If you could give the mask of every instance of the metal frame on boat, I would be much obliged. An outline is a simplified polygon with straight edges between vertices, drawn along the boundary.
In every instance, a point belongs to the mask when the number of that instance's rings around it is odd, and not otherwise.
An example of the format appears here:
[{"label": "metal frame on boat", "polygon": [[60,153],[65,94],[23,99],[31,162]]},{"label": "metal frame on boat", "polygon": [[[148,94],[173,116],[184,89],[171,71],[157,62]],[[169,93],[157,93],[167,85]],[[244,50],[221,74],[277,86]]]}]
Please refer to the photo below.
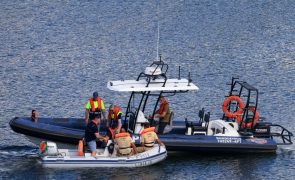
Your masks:
[{"label": "metal frame on boat", "polygon": [[[257,109],[258,105],[258,90],[254,87],[246,82],[237,80],[239,78],[233,78],[230,84],[230,89],[229,96],[225,96],[228,97],[233,96],[244,97],[246,100],[245,107],[243,108],[243,112],[241,116],[241,120],[239,124],[239,130],[240,134],[251,135],[252,133],[254,137],[260,137],[279,138],[281,141],[281,143],[277,142],[277,145],[288,145],[292,144],[292,139],[290,138],[294,135],[292,133],[282,126],[278,124],[274,124],[269,122],[265,122],[265,118],[259,116]],[[224,113],[222,119],[228,121],[232,121],[235,119],[229,118]],[[277,128],[277,132],[271,132],[271,129],[275,129],[273,128]],[[242,125],[250,123],[250,128]],[[259,119],[257,123],[251,123],[255,121],[255,118]],[[228,111],[232,108],[231,103],[228,107]],[[237,109],[234,110],[237,111]]]}]

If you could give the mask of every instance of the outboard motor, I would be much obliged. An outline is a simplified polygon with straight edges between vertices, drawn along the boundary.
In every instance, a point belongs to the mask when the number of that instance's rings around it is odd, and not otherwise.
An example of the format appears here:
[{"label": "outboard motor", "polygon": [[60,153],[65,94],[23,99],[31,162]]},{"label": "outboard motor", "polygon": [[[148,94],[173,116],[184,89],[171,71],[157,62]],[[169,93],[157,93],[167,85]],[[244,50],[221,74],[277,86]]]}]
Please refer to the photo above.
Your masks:
[{"label": "outboard motor", "polygon": [[42,155],[53,155],[53,156],[58,154],[58,151],[56,143],[48,141],[42,141],[40,144],[39,148],[41,156]]}]

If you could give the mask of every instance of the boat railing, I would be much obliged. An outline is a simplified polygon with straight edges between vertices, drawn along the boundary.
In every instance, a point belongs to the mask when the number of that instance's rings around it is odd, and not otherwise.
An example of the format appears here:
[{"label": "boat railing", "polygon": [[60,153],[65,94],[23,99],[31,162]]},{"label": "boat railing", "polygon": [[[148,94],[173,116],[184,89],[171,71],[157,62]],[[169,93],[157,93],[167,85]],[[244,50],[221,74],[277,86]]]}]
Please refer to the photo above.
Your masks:
[{"label": "boat railing", "polygon": [[[255,123],[251,123],[251,127],[245,126],[243,128],[243,124],[247,124],[251,122],[254,122],[254,119],[257,118],[256,114],[258,103],[258,89],[257,89],[251,85],[246,82],[242,81],[239,81],[239,78],[233,77],[232,78],[231,82],[226,85],[230,85],[230,89],[229,93],[226,97],[233,96],[237,96],[241,98],[245,104],[239,125],[240,130],[241,129],[245,129],[249,130],[250,128],[253,132]],[[238,102],[232,101],[230,101],[228,107],[228,111],[232,110],[234,112],[238,111],[239,105],[238,107]],[[226,117],[224,112],[222,119],[229,121],[231,121],[233,118]]]},{"label": "boat railing", "polygon": [[280,137],[282,139],[282,143],[276,143],[279,145],[288,145],[293,144],[291,137],[294,135],[288,130],[282,126],[277,124],[272,124],[269,126],[273,127],[277,127],[281,129],[281,132],[279,133],[270,133],[271,137]]},{"label": "boat railing", "polygon": [[149,75],[142,72],[142,74],[141,72],[137,79],[138,82],[139,80],[139,79],[143,77],[144,79],[145,77],[147,82],[146,87],[149,87],[150,83],[151,85],[151,80],[154,80],[160,77],[161,77],[165,80],[162,82],[152,82],[155,83],[161,83],[163,84],[162,87],[165,87],[166,81],[167,83],[167,78],[165,74],[163,73],[159,75]]},{"label": "boat railing", "polygon": [[[277,142],[277,145],[289,145],[293,144],[292,139],[293,133],[292,133],[288,130],[282,126],[278,124],[269,124],[269,127],[272,129],[276,129],[276,132],[270,132],[267,136],[273,139],[276,138],[281,139],[281,142]],[[262,134],[255,134],[255,137],[265,137],[265,133],[264,135]]]},{"label": "boat railing", "polygon": [[[146,86],[147,88],[152,83],[161,83],[163,84],[162,87],[165,87],[166,81],[167,83],[167,78],[166,74],[168,70],[169,66],[161,60],[161,56],[160,59],[160,61],[154,61],[148,68],[152,71],[148,73],[144,72],[141,72],[138,77],[137,80],[138,81],[142,78],[146,78],[147,83]],[[150,81],[157,79],[162,77],[163,81],[155,82],[156,81],[152,82]],[[150,69],[151,68],[153,69]],[[159,70],[161,71],[158,71]]]}]

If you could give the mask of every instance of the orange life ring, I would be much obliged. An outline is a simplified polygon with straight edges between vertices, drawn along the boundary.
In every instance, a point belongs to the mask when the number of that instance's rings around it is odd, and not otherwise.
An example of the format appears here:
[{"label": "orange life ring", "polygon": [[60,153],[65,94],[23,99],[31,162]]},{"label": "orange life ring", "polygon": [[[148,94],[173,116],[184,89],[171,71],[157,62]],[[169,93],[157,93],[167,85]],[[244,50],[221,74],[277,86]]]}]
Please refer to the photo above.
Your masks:
[{"label": "orange life ring", "polygon": [[[243,113],[243,109],[245,106],[244,102],[242,100],[239,96],[230,96],[228,97],[224,100],[224,101],[222,105],[222,109],[226,117],[231,118],[235,118],[239,116]],[[238,103],[239,109],[235,112],[229,112],[228,108],[228,104],[229,105],[231,101],[236,101]]]},{"label": "orange life ring", "polygon": [[155,128],[156,127],[148,127],[150,128],[143,129],[141,133],[139,134],[142,135],[148,132],[154,132]]},{"label": "orange life ring", "polygon": [[115,138],[126,137],[130,137],[130,134],[125,132],[121,133],[119,133],[115,135]]},{"label": "orange life ring", "polygon": [[[254,122],[253,126],[255,126],[259,118],[259,114],[258,111],[256,111],[254,117],[253,124]],[[244,121],[241,126],[243,127],[252,128],[252,122],[248,122],[246,126],[246,124]],[[248,111],[251,111],[253,114],[255,110],[255,107],[251,106],[248,108]],[[237,121],[240,125],[241,121],[241,116],[237,116]]]}]

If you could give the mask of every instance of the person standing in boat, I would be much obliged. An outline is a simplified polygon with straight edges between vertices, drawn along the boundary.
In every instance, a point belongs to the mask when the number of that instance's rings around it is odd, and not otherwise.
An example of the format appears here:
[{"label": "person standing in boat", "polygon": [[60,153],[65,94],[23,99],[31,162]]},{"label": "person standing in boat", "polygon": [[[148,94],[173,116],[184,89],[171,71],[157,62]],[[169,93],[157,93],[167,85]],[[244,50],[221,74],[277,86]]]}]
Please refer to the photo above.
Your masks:
[{"label": "person standing in boat", "polygon": [[104,139],[104,137],[99,134],[98,128],[100,121],[100,120],[98,116],[99,115],[95,115],[94,119],[90,121],[87,125],[85,129],[85,138],[84,136],[87,145],[89,148],[91,152],[93,157],[97,156],[96,155],[96,150],[97,144],[96,142],[97,140],[102,142]]},{"label": "person standing in boat", "polygon": [[121,129],[122,125],[122,123],[121,119],[122,113],[120,107],[117,106],[113,104],[109,107],[107,122],[106,121],[107,127],[116,127],[116,133],[119,133]]},{"label": "person standing in boat", "polygon": [[[105,108],[103,100],[98,96],[98,92],[94,92],[93,94],[93,98],[89,98],[89,99],[86,105],[85,116],[85,121],[86,125],[88,124],[89,120],[93,120],[96,116],[97,117],[99,118],[99,122],[101,119],[101,115],[103,116],[106,121],[106,119]],[[99,123],[100,125],[100,121]]]},{"label": "person standing in boat", "polygon": [[31,113],[31,120],[35,122],[39,121],[38,120],[38,112],[37,111],[33,109]]},{"label": "person standing in boat", "polygon": [[158,132],[159,134],[163,134],[164,130],[166,126],[169,122],[169,119],[171,112],[169,105],[169,102],[164,98],[166,97],[162,96],[160,98],[160,108],[155,112],[155,116],[153,117],[158,118],[159,118],[159,125]]}]

